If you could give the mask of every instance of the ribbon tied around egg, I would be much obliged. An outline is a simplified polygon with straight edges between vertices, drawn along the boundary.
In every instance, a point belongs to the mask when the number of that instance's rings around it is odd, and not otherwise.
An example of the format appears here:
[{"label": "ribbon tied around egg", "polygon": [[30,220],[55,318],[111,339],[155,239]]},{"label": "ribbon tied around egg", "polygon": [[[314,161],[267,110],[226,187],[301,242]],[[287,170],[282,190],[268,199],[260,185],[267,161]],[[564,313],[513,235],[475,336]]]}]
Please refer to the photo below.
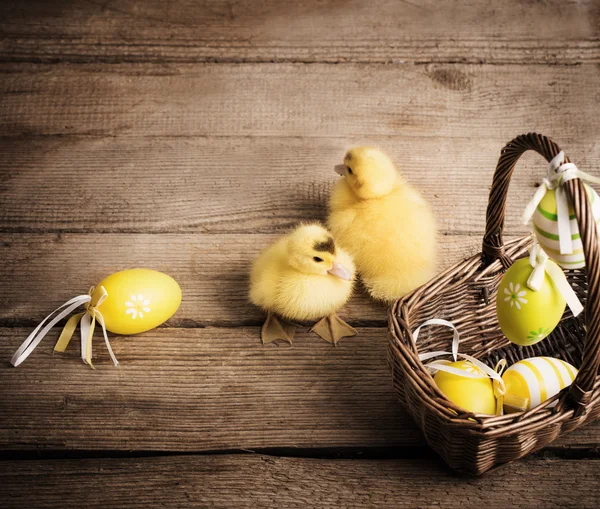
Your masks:
[{"label": "ribbon tied around egg", "polygon": [[555,263],[549,263],[549,257],[539,244],[533,235],[533,242],[530,251],[529,263],[533,269],[526,283],[529,288],[534,291],[539,291],[544,281],[544,274],[548,275],[571,311],[574,317],[577,317],[584,309],[582,304],[573,289],[569,284],[563,271]]},{"label": "ribbon tied around egg", "polygon": [[524,210],[522,217],[523,224],[527,224],[534,215],[547,192],[555,189],[556,207],[556,217],[558,238],[560,255],[570,255],[574,254],[573,238],[578,232],[573,230],[577,225],[571,225],[571,219],[569,213],[569,203],[566,191],[562,185],[567,181],[578,178],[587,183],[600,184],[600,178],[588,174],[578,169],[574,163],[564,163],[565,155],[563,150],[549,162],[547,175],[542,180],[533,197]]},{"label": "ribbon tied around egg", "polygon": [[451,322],[441,319],[431,319],[424,322],[412,332],[413,340],[416,344],[420,332],[423,327],[430,325],[436,325],[445,326],[453,330],[453,336],[451,352],[443,351],[435,351],[419,354],[419,358],[422,362],[442,356],[451,355],[456,363],[459,357],[471,362],[480,372],[478,373],[459,369],[448,365],[451,361],[443,360],[435,360],[424,365],[431,371],[442,371],[465,378],[491,378],[493,386],[493,393],[496,400],[496,415],[502,415],[505,404],[517,410],[526,410],[529,403],[529,399],[514,395],[507,394],[505,382],[502,378],[502,374],[507,365],[506,360],[500,360],[493,369],[474,357],[467,354],[458,352],[460,340],[460,336],[458,330]]},{"label": "ribbon tied around egg", "polygon": [[14,355],[11,362],[15,367],[21,364],[34,350],[54,325],[67,316],[77,308],[83,305],[84,311],[73,315],[66,323],[55,346],[54,351],[64,352],[79,323],[81,332],[81,359],[92,368],[92,340],[96,323],[100,324],[108,351],[115,366],[119,364],[113,352],[106,331],[122,335],[137,334],[148,331],[162,324],[176,312],[182,300],[181,289],[176,281],[168,275],[151,269],[135,268],[113,273],[102,280],[86,294],[77,296],[66,302],[45,318],[27,338]]},{"label": "ribbon tied around egg", "polygon": [[92,340],[96,321],[101,325],[106,346],[114,365],[118,366],[118,362],[111,347],[106,330],[104,318],[98,308],[109,295],[103,285],[96,288],[91,287],[88,294],[76,296],[63,304],[51,313],[36,327],[19,348],[11,359],[11,364],[15,367],[19,366],[34,350],[51,329],[57,323],[79,307],[83,306],[85,310],[70,317],[65,325],[55,346],[53,351],[64,352],[70,341],[78,324],[80,324],[81,338],[81,359],[95,370],[92,361]]}]

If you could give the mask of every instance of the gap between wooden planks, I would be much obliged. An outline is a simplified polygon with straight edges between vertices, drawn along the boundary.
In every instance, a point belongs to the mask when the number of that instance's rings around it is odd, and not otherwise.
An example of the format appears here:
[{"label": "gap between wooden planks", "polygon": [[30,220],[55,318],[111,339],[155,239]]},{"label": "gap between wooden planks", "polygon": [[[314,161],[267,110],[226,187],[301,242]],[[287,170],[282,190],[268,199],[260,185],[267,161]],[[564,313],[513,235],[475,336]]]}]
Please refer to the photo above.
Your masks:
[{"label": "gap between wooden planks", "polygon": [[[597,103],[594,98],[598,78],[593,66],[561,69],[559,73],[552,67],[528,68],[528,74],[523,78],[522,67],[508,66],[499,71],[490,66],[395,66],[389,69],[378,66],[344,66],[344,70],[325,66],[281,66],[267,69],[263,66],[135,66],[131,67],[57,66],[50,67],[24,64],[6,70],[2,94],[2,133],[13,142],[16,135],[35,136],[81,134],[94,137],[166,137],[212,136],[223,137],[237,136],[325,138],[333,136],[359,137],[396,136],[401,132],[411,137],[462,141],[476,137],[480,142],[477,147],[492,139],[500,146],[521,131],[536,129],[554,136],[557,125],[572,136],[571,141],[578,138],[582,147],[592,146],[593,141],[589,135],[597,125]],[[4,59],[19,61],[115,62],[140,60],[155,61],[158,52],[162,61],[197,60],[216,58],[243,61],[270,57],[302,61],[327,60],[342,60],[347,53],[360,62],[371,52],[374,60],[387,61],[392,55],[412,54],[419,58],[455,61],[454,58],[485,59],[499,63],[518,59],[521,63],[523,49],[529,52],[532,62],[576,62],[597,60],[597,38],[592,24],[598,13],[588,4],[580,4],[562,17],[561,23],[552,25],[552,43],[545,45],[526,37],[532,20],[527,16],[535,14],[536,25],[542,19],[548,19],[546,7],[537,6],[531,12],[516,5],[504,19],[506,28],[500,36],[490,38],[489,30],[498,20],[486,25],[494,16],[480,16],[466,25],[470,34],[475,27],[482,27],[482,35],[475,35],[469,40],[464,36],[457,42],[435,32],[436,22],[430,39],[423,38],[415,43],[410,41],[410,35],[398,44],[385,39],[385,33],[399,34],[395,23],[379,25],[384,43],[363,40],[356,33],[350,44],[342,41],[338,47],[329,40],[315,43],[307,52],[309,37],[299,44],[277,45],[277,34],[267,33],[263,46],[255,45],[261,34],[252,34],[254,41],[240,41],[216,51],[208,45],[191,44],[184,38],[203,32],[196,26],[189,27],[185,8],[166,13],[158,4],[149,18],[132,23],[131,18],[139,19],[131,3],[119,10],[109,3],[101,7],[93,5],[76,9],[47,7],[49,15],[46,20],[59,36],[49,38],[46,32],[47,44],[40,48],[35,26],[30,34],[24,35],[32,26],[20,22],[22,32],[3,38]],[[94,208],[96,194],[112,196],[117,201],[127,201],[127,197],[108,186],[97,186],[90,182],[76,190],[89,193],[82,206],[91,203],[77,220],[76,231],[135,231],[142,234],[146,231],[168,231],[171,227],[191,232],[198,225],[236,232],[252,229],[252,221],[259,225],[259,231],[267,231],[268,217],[259,210],[261,203],[256,201],[244,210],[228,210],[226,201],[218,199],[210,202],[217,212],[211,211],[212,216],[193,215],[192,225],[183,219],[189,211],[184,204],[184,214],[178,211],[179,204],[162,209],[154,204],[134,203],[113,216],[108,227],[96,217],[109,218],[110,203],[103,208]],[[14,245],[22,249],[11,254],[11,261],[34,266],[33,272],[40,271],[32,281],[44,281],[39,264],[45,254],[58,254],[52,248],[54,241],[26,235],[22,238],[30,244],[25,246],[12,238],[9,248]],[[160,424],[162,418],[154,415],[146,393],[137,393],[130,388],[131,394],[115,393],[128,403],[112,410],[112,415],[124,414],[123,420],[116,419],[115,433],[119,438],[122,427],[127,429],[126,418],[155,420]],[[12,203],[2,210],[12,210],[5,218],[5,228],[16,233],[30,228],[41,233],[49,225],[37,223],[35,217]],[[50,421],[72,415],[73,410],[88,396],[74,389],[67,373],[67,393],[50,414]],[[61,231],[66,211],[61,208],[65,195],[59,195],[59,204],[53,202],[42,195],[35,212],[57,220]],[[156,45],[151,44],[152,25],[164,19],[170,28],[184,26],[171,45],[163,45],[159,35]],[[238,307],[243,311],[239,260],[232,265],[238,280],[232,284],[240,297],[226,303],[216,316],[225,321],[232,319],[230,312]],[[109,260],[114,266],[119,255],[131,261],[131,248],[155,248],[156,244],[133,242],[140,237],[124,243],[120,239],[111,246],[115,256]],[[32,309],[41,310],[21,301],[9,308],[19,320],[30,319]],[[153,375],[157,369],[156,363],[135,380],[141,386],[154,387]],[[303,215],[304,211],[294,210],[281,218],[276,217],[276,226],[282,228]],[[15,191],[24,192],[20,175],[13,173],[14,166],[7,169],[7,177],[16,179],[18,185],[2,195],[4,200]],[[484,196],[479,193],[482,184],[478,180],[476,188],[466,198],[474,202],[475,193],[479,198],[474,207],[477,213],[483,210]],[[212,286],[201,287],[199,299],[218,295],[210,293],[227,278],[222,274]],[[108,24],[98,23],[98,32],[91,32],[82,20],[98,18],[107,15]],[[214,23],[215,26],[239,23],[245,13],[232,10],[223,23]],[[478,230],[462,216],[451,220],[470,234]],[[277,8],[265,4],[263,21],[277,19]],[[49,277],[47,267],[46,278],[57,284],[63,267],[55,265]],[[32,367],[26,380],[34,382],[45,378],[45,374]],[[144,146],[136,156],[135,168],[148,165],[155,153],[144,159],[138,158]],[[313,211],[315,201],[309,198],[303,206],[310,217],[318,215]],[[86,414],[93,426],[106,421],[100,411],[96,416]],[[306,35],[312,36],[312,25],[321,33],[328,34],[311,17]],[[419,27],[419,20],[431,21],[431,16],[416,16],[405,25]],[[46,153],[48,166],[54,171],[51,146],[48,152],[43,146],[37,154]],[[158,400],[173,403],[168,383],[166,392],[160,393]],[[185,197],[192,210],[201,208],[195,196]],[[116,33],[121,42],[106,45],[108,32]],[[439,14],[439,20],[454,16],[461,22],[460,15],[450,10]],[[91,398],[96,400],[101,410],[105,395],[93,392]],[[29,17],[12,4],[12,20],[22,21],[14,13]],[[355,317],[369,316],[369,309],[358,306]],[[198,360],[194,358],[181,370],[193,372]],[[282,210],[283,202],[275,201],[272,206],[276,216]],[[59,439],[54,443],[44,443],[49,447],[69,447]],[[23,422],[19,429],[26,438],[30,422]],[[111,168],[116,177],[115,187],[123,186],[118,177],[120,168]],[[297,28],[302,33],[303,13],[300,9],[296,17],[300,22]],[[162,215],[147,218],[147,211],[154,208]],[[575,125],[570,117],[573,111],[581,112]],[[136,182],[143,181],[149,173],[135,174]],[[55,373],[55,387],[59,392],[64,389]],[[138,408],[149,409],[147,415],[134,415]],[[83,253],[89,261],[92,248],[90,243]],[[445,218],[444,228],[451,232],[453,223]],[[232,420],[238,414],[240,402],[231,411]],[[291,103],[277,90],[285,90],[292,98]],[[169,217],[170,224],[160,224],[158,217]],[[381,3],[379,15],[393,4]],[[363,409],[362,394],[361,399],[351,403],[358,408]],[[191,318],[179,325],[203,323]],[[269,375],[261,371],[255,377],[268,380]],[[309,190],[307,194],[323,192],[318,183],[313,191]],[[106,243],[96,238],[95,249],[103,253],[98,246]],[[76,245],[70,243],[69,248],[74,253],[81,252]],[[202,268],[196,271],[196,277],[207,277]],[[339,22],[337,10],[331,8],[331,16]],[[591,20],[590,25],[580,24],[582,16]],[[181,248],[188,254],[180,243],[174,242],[170,249]],[[203,408],[195,408],[191,415],[196,418]],[[166,426],[167,435],[180,428]],[[85,235],[74,239],[86,245]],[[11,415],[18,415],[19,407],[11,408]],[[209,260],[206,265],[214,270],[217,265]],[[348,102],[340,104],[337,97],[346,97]],[[73,362],[73,368],[85,369],[83,365]],[[343,28],[340,37],[347,40],[347,32]],[[250,313],[246,319],[254,322],[257,318]],[[102,168],[96,167],[102,177],[107,173]],[[14,273],[7,270],[8,280],[12,280]],[[463,156],[456,165],[468,163]],[[368,17],[364,23],[372,34]],[[485,107],[493,96],[495,100],[490,107]],[[561,35],[571,34],[572,39],[566,40]],[[77,361],[77,355],[71,351],[72,361]],[[86,279],[84,290],[93,282]],[[126,437],[119,447],[128,446]],[[145,255],[136,255],[137,260],[146,259]],[[515,133],[515,124],[524,127]],[[185,314],[194,317],[191,307]],[[197,421],[188,423],[191,428],[197,426]],[[130,422],[129,434],[136,429]],[[195,262],[201,268],[205,259]],[[42,430],[45,423],[38,423],[38,430]],[[82,279],[76,271],[77,285]],[[456,149],[447,154],[456,157]],[[39,169],[39,162],[34,162],[33,168]],[[14,329],[14,333],[21,334],[24,330]],[[83,385],[83,378],[73,377]],[[232,102],[228,97],[235,97],[240,99]],[[29,437],[33,445],[37,437]],[[120,24],[120,31],[112,31]],[[224,37],[217,32],[217,40]],[[294,360],[291,371],[296,371]],[[433,168],[428,176],[436,174]],[[467,183],[458,184],[466,189]],[[238,216],[227,215],[234,211]],[[229,148],[224,144],[223,153]],[[65,156],[59,153],[59,161]],[[185,389],[192,390],[183,382]],[[199,311],[195,316],[205,315]],[[139,44],[144,39],[147,45]]]},{"label": "gap between wooden planks", "polygon": [[101,508],[116,506],[123,508],[184,507],[195,505],[223,508],[288,507],[386,507],[409,508],[419,507],[454,508],[476,507],[499,508],[595,508],[600,492],[597,476],[600,460],[574,461],[551,459],[529,458],[504,467],[479,479],[462,478],[452,474],[437,460],[326,460],[274,457],[255,455],[213,455],[209,456],[182,456],[130,459],[88,459],[76,460],[0,462],[0,497],[5,508],[80,508]]},{"label": "gap between wooden planks", "polygon": [[[232,326],[262,323],[263,313],[248,302],[247,292],[250,263],[259,251],[277,238],[277,234],[56,234],[0,234],[0,279],[6,282],[0,295],[0,325],[34,325],[54,309],[74,296],[87,292],[90,286],[97,284],[105,277],[119,270],[138,267],[150,268],[164,272],[175,278],[182,288],[183,300],[180,309],[168,324],[172,326],[194,327],[212,325]],[[353,325],[373,325],[386,326],[387,308],[370,300],[358,284],[356,294],[339,313]],[[440,270],[480,251],[481,237],[453,235],[442,237],[440,245]]]},{"label": "gap between wooden planks", "polygon": [[26,61],[61,62],[200,62],[205,61],[264,62],[419,62],[524,63],[530,64],[598,62],[600,45],[599,35],[600,9],[594,0],[572,2],[524,2],[513,0],[496,3],[483,0],[471,0],[400,2],[393,0],[374,0],[367,2],[328,0],[311,0],[300,3],[283,3],[273,0],[254,2],[177,1],[165,2],[154,0],[144,2],[143,10],[136,1],[63,3],[4,1],[0,6],[0,30],[3,36],[0,45],[0,59],[16,62]]},{"label": "gap between wooden planks", "polygon": [[[360,330],[360,335],[335,348],[301,331],[292,349],[261,346],[257,326],[264,317],[257,309],[247,304],[245,289],[250,259],[276,235],[106,234],[4,234],[0,236],[3,260],[0,275],[5,284],[0,299],[4,322],[29,326],[2,330],[0,357],[6,361],[0,368],[0,384],[4,389],[0,413],[11,417],[0,431],[0,448],[32,449],[107,449],[212,450],[238,448],[293,447],[378,447],[421,444],[421,437],[395,400],[386,363],[386,308],[377,306],[359,293],[341,312],[354,326],[370,321],[383,327]],[[100,341],[95,341],[98,371],[92,371],[80,362],[76,340],[65,355],[51,355],[58,327],[22,366],[15,370],[7,362],[34,325],[54,307],[78,293],[82,293],[110,272],[137,265],[148,266],[171,273],[181,282],[185,298],[181,308],[169,324],[184,329],[161,328],[138,337],[118,338],[112,341],[122,366],[114,370]],[[442,264],[447,265],[479,249],[480,238],[452,236],[444,238]],[[568,443],[595,444],[597,425],[565,437]],[[222,327],[196,328],[214,324]]]}]

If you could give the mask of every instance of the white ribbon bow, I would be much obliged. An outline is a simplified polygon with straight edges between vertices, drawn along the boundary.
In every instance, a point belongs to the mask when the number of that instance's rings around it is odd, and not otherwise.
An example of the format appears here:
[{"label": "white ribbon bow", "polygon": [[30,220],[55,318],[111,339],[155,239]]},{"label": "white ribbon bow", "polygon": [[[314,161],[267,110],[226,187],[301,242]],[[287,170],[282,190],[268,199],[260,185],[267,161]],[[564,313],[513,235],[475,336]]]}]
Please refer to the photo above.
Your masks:
[{"label": "white ribbon bow", "polygon": [[[78,296],[71,299],[57,308],[45,318],[39,324],[26,339],[14,354],[11,360],[11,364],[15,367],[19,366],[34,350],[51,329],[61,320],[67,316],[78,307],[90,303],[92,300],[93,287],[88,294]],[[91,311],[87,310],[81,317],[80,327],[81,337],[81,358],[87,363],[91,355],[90,330],[92,323],[92,318],[90,312],[95,316],[101,325],[106,346],[114,365],[117,366],[118,362],[114,354],[108,339],[103,316],[96,308],[106,299],[107,295],[105,291],[100,296],[95,306]],[[90,349],[90,355],[88,358],[88,344]],[[102,286],[98,288],[104,290]],[[89,365],[93,368],[90,361]],[[54,318],[50,319],[55,314]]]},{"label": "white ribbon bow", "polygon": [[526,283],[529,288],[534,291],[539,291],[544,281],[545,274],[548,274],[558,291],[565,300],[572,313],[576,318],[584,309],[576,294],[568,282],[564,273],[555,263],[548,263],[549,257],[541,247],[533,235],[533,243],[530,249],[530,256],[529,261],[534,270],[532,272]]},{"label": "white ribbon bow", "polygon": [[573,254],[573,247],[571,227],[569,215],[569,205],[567,195],[565,190],[562,186],[563,183],[573,179],[578,178],[584,181],[593,183],[600,184],[600,178],[588,174],[579,170],[574,163],[564,163],[565,153],[562,151],[549,162],[547,175],[537,189],[533,197],[526,207],[522,217],[523,224],[527,224],[534,214],[536,209],[548,190],[555,190],[557,210],[557,220],[560,254]]},{"label": "white ribbon bow", "polygon": [[501,361],[497,366],[500,372],[496,371],[477,359],[467,354],[458,353],[460,339],[458,331],[452,323],[446,320],[440,319],[431,319],[424,322],[413,331],[413,339],[416,345],[421,328],[430,325],[440,325],[448,327],[453,330],[453,338],[451,352],[443,351],[436,351],[419,354],[419,360],[424,361],[434,358],[446,355],[451,355],[456,363],[458,356],[469,361],[486,374],[474,373],[449,366],[446,361],[434,361],[424,365],[427,369],[438,371],[443,371],[466,378],[491,378],[494,383],[494,393],[496,398],[498,398],[497,409],[497,414],[501,416],[502,410],[502,398],[506,393],[505,384],[501,376],[501,370],[505,367],[506,363]]}]

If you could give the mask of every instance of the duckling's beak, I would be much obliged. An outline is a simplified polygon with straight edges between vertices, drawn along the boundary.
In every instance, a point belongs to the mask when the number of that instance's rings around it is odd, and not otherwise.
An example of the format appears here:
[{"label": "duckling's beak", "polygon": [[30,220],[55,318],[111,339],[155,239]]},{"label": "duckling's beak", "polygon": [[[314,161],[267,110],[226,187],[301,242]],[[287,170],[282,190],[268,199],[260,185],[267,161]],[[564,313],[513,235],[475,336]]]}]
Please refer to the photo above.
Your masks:
[{"label": "duckling's beak", "polygon": [[334,165],[334,171],[340,175],[343,176],[345,176],[346,172],[346,167],[344,164]]},{"label": "duckling's beak", "polygon": [[352,276],[351,272],[342,265],[338,263],[334,263],[332,268],[328,272],[328,273],[337,277],[344,280],[348,280],[348,281],[352,280]]}]

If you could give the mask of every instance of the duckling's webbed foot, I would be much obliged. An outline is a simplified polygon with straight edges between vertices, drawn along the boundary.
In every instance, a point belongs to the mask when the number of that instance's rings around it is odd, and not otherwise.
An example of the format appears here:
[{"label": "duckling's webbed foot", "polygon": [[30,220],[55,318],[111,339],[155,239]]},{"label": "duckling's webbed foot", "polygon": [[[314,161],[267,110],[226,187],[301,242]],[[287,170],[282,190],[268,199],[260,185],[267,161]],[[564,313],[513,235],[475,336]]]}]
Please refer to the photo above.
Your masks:
[{"label": "duckling's webbed foot", "polygon": [[261,329],[261,338],[264,345],[276,341],[286,341],[291,344],[295,331],[295,326],[291,324],[282,321],[273,313],[269,312],[266,320]]},{"label": "duckling's webbed foot", "polygon": [[341,338],[353,336],[357,334],[356,330],[345,322],[335,314],[333,314],[323,318],[313,326],[311,330],[317,334],[326,341],[337,346],[337,344]]}]

